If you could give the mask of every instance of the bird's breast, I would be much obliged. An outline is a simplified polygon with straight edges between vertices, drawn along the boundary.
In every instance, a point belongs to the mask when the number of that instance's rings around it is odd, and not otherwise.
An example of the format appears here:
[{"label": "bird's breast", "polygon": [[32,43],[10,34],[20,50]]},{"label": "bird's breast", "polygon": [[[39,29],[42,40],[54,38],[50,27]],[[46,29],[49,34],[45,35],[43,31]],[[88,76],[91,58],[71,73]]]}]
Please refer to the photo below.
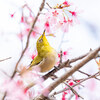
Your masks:
[{"label": "bird's breast", "polygon": [[53,68],[57,61],[57,53],[54,49],[52,52],[47,53],[46,57],[42,59],[44,60],[42,61],[41,62],[39,65],[41,72],[45,72],[48,71]]}]

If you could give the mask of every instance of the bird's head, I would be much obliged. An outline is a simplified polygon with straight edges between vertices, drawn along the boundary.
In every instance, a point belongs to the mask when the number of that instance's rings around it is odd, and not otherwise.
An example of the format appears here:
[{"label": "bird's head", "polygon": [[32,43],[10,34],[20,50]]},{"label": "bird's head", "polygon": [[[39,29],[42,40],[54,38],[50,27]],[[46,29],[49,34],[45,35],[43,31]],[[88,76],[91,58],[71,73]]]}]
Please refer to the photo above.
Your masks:
[{"label": "bird's head", "polygon": [[49,43],[45,35],[45,29],[42,35],[41,35],[37,41],[37,50],[40,49],[42,48],[40,47],[47,46],[49,45]]}]

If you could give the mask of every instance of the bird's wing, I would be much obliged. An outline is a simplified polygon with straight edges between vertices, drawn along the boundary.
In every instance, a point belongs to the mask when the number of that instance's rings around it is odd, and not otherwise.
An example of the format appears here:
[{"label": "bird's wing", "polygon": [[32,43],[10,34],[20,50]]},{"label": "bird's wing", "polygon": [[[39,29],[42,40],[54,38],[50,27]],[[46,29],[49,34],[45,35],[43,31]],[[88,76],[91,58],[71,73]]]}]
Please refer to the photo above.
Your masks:
[{"label": "bird's wing", "polygon": [[30,63],[29,68],[25,69],[23,69],[20,73],[21,76],[25,73],[31,70],[32,70],[33,66],[37,65],[43,61],[43,59],[41,57],[37,56],[31,61],[31,65]]},{"label": "bird's wing", "polygon": [[33,61],[32,59],[32,63],[31,61],[30,67],[36,65],[37,65],[44,59],[38,56],[37,55],[34,59]]}]

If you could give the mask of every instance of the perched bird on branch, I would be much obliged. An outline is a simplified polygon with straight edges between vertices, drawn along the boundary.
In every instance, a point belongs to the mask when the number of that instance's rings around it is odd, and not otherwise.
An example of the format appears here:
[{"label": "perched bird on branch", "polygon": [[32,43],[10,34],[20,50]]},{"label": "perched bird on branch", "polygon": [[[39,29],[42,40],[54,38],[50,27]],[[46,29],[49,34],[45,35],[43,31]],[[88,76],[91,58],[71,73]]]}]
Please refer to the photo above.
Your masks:
[{"label": "perched bird on branch", "polygon": [[57,53],[55,49],[51,47],[45,35],[45,30],[42,35],[41,35],[37,41],[36,45],[38,54],[32,61],[28,69],[25,70],[27,71],[31,71],[31,70],[35,68],[33,67],[39,67],[40,68],[40,72],[46,72],[53,68],[56,63],[57,59]]},{"label": "perched bird on branch", "polygon": [[45,30],[42,35],[41,35],[37,41],[36,45],[37,43],[37,50],[38,54],[33,60],[31,63],[29,70],[30,69],[33,67],[35,66],[33,65],[38,65],[40,68],[40,72],[44,72],[48,71],[53,68],[57,60],[57,53],[54,48],[51,47],[47,39],[46,40],[45,32]]}]

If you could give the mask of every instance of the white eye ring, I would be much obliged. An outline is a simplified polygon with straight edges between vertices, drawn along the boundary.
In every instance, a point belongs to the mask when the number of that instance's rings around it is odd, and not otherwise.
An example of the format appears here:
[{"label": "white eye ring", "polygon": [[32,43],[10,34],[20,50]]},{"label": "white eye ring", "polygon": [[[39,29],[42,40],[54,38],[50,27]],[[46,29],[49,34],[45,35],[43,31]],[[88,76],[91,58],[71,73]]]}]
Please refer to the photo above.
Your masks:
[{"label": "white eye ring", "polygon": [[40,43],[44,41],[43,40],[42,37],[39,41]]}]

